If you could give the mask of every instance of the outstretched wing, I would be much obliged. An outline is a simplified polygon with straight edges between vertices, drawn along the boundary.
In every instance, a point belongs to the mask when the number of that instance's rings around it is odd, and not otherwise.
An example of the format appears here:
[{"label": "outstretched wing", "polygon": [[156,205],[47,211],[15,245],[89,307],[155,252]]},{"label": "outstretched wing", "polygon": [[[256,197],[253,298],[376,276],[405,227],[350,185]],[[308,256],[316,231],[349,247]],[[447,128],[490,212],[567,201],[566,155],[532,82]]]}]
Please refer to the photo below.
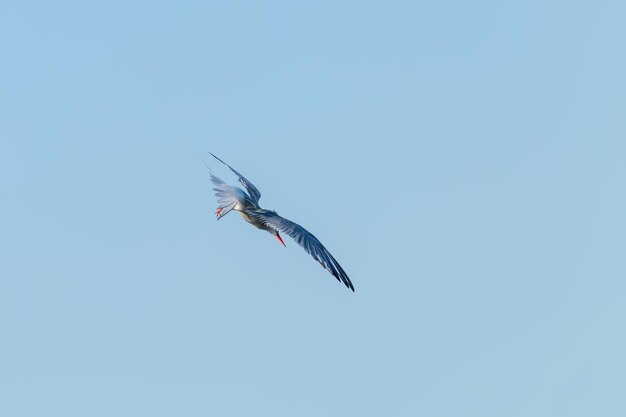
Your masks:
[{"label": "outstretched wing", "polygon": [[246,189],[249,195],[256,205],[259,200],[261,196],[260,191],[249,181],[233,168],[229,165],[213,154],[209,152],[212,156],[225,165],[236,175],[239,177],[239,181]]},{"label": "outstretched wing", "polygon": [[280,216],[276,213],[272,211],[261,209],[246,210],[246,214],[258,221],[272,228],[289,236],[314,258],[339,281],[343,282],[346,286],[354,292],[354,287],[346,273],[336,260],[315,236],[299,225],[291,221]]}]

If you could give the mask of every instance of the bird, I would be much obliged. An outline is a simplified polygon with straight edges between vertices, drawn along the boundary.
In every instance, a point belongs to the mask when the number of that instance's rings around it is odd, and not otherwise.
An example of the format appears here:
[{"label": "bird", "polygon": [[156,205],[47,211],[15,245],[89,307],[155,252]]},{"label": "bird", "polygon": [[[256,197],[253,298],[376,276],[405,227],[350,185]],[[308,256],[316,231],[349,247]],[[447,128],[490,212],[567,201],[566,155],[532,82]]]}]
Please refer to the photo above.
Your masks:
[{"label": "bird", "polygon": [[213,189],[218,200],[218,207],[215,213],[217,221],[233,210],[239,212],[244,220],[258,228],[266,231],[275,236],[280,243],[286,247],[285,243],[281,237],[281,233],[291,237],[297,243],[325,269],[348,288],[354,292],[354,287],[348,275],[333,256],[315,236],[299,224],[280,216],[276,211],[264,209],[259,206],[259,201],[261,194],[257,187],[232,167],[209,151],[209,154],[227,167],[238,177],[238,181],[245,189],[229,185],[213,173],[209,166],[205,162],[205,166],[209,169],[211,181],[215,185]]}]

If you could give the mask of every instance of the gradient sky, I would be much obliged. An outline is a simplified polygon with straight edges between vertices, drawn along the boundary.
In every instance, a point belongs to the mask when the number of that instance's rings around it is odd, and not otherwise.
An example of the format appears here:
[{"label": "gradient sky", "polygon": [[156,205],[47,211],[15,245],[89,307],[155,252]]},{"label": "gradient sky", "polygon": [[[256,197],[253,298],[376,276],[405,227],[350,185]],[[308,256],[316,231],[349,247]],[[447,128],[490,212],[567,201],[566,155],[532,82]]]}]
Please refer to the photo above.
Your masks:
[{"label": "gradient sky", "polygon": [[[210,416],[624,416],[626,379],[626,194],[626,2],[614,1],[432,2],[156,2],[8,1],[0,5],[0,416]],[[201,160],[211,150],[254,182],[262,193],[261,204],[307,227],[329,248],[355,282],[356,294],[339,284],[290,239],[286,248],[232,213],[216,223],[213,214],[217,204]],[[233,179],[216,161],[208,161],[222,177]]]}]

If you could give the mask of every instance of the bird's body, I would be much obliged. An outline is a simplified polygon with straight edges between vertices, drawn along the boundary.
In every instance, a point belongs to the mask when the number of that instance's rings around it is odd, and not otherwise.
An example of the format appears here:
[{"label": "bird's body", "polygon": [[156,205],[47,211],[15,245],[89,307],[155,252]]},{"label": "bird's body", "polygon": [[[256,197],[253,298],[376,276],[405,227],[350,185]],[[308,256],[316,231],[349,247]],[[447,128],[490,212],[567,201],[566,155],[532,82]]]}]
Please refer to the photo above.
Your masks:
[{"label": "bird's body", "polygon": [[247,207],[242,205],[240,210],[236,207],[234,210],[239,211],[239,213],[244,220],[254,226],[262,230],[265,230],[275,235],[276,231],[270,227],[255,218],[254,218],[247,214],[251,210],[258,210],[262,208],[258,207]]},{"label": "bird's body", "polygon": [[244,220],[258,228],[273,234],[284,246],[285,244],[281,237],[281,232],[291,237],[338,280],[354,291],[354,287],[349,278],[343,269],[317,238],[301,226],[278,215],[275,211],[263,209],[259,206],[260,192],[252,183],[215,155],[210,154],[229,168],[233,173],[239,177],[239,181],[247,191],[226,184],[223,180],[211,173],[211,179],[215,186],[216,195],[218,199],[218,208],[216,212],[217,221],[232,210],[238,211]]}]

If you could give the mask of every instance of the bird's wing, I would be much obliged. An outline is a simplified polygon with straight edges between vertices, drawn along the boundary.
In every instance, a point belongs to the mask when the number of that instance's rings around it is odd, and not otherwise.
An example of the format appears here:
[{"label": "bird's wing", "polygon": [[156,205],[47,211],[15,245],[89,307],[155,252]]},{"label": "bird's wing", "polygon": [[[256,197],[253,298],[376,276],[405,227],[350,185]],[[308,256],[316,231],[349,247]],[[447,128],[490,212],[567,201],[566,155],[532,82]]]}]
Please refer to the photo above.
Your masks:
[{"label": "bird's wing", "polygon": [[253,201],[257,204],[261,196],[260,191],[248,180],[233,168],[229,165],[213,154],[209,152],[212,156],[225,165],[236,175],[239,177],[239,181],[246,189],[249,195]]},{"label": "bird's wing", "polygon": [[343,282],[346,286],[354,292],[354,287],[346,273],[336,260],[315,236],[299,225],[291,221],[280,216],[276,213],[272,211],[261,209],[246,210],[246,214],[260,222],[272,228],[289,236],[314,258],[339,281]]}]

